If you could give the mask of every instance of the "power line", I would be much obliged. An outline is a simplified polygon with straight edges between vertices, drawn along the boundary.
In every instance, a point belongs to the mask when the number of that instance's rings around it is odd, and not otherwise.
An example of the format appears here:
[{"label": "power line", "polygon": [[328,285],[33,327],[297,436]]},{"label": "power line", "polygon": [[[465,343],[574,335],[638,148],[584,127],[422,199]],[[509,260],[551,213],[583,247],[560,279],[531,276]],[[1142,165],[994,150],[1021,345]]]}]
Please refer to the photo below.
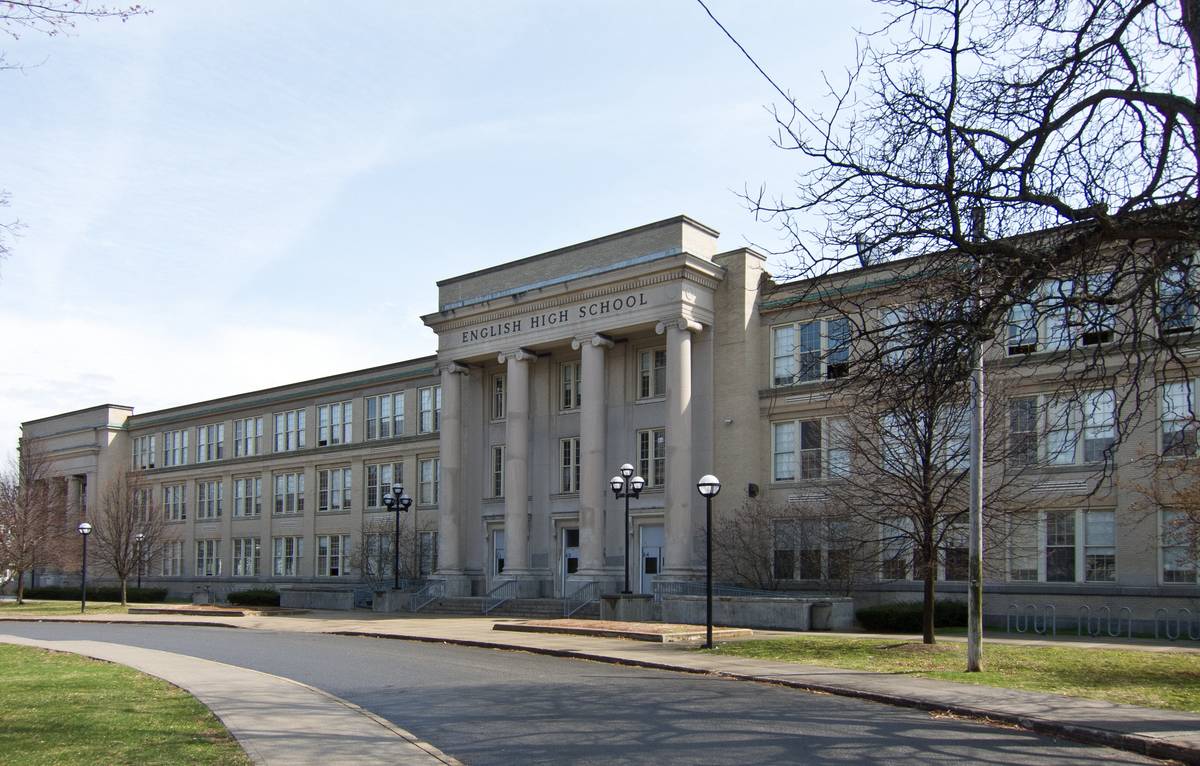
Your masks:
[{"label": "power line", "polygon": [[759,64],[755,60],[742,45],[715,16],[705,3],[704,0],[696,0],[710,18],[744,55],[747,59],[757,70],[771,85],[793,108],[797,108],[793,99],[786,93],[781,88]]}]

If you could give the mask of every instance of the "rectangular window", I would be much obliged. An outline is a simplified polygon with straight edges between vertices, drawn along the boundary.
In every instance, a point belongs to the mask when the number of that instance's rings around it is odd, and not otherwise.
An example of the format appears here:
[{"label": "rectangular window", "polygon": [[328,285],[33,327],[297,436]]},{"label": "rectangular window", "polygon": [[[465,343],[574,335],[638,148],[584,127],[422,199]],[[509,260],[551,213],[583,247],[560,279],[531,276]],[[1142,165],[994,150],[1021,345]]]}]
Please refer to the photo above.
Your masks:
[{"label": "rectangular window", "polygon": [[1023,514],[1013,516],[1009,533],[1008,579],[1012,581],[1022,581],[1035,582],[1039,580],[1039,565],[1038,526],[1036,522],[1036,515]]},{"label": "rectangular window", "polygon": [[1078,282],[1071,280],[1048,280],[1024,302],[1014,305],[1008,314],[1007,353],[1011,355],[1027,354],[1040,350],[1064,350],[1078,345],[1089,346],[1109,342],[1113,337],[1116,316],[1113,307],[1109,304],[1113,296],[1113,274],[1092,274]]},{"label": "rectangular window", "polygon": [[196,559],[195,576],[200,577],[216,577],[221,575],[222,571],[219,540],[208,539],[196,541]]},{"label": "rectangular window", "polygon": [[393,463],[369,464],[365,466],[366,476],[366,508],[371,509],[384,508],[383,496],[391,491],[393,484],[403,484],[403,463],[398,461]]},{"label": "rectangular window", "polygon": [[260,538],[256,537],[247,537],[232,539],[233,555],[233,577],[251,577],[258,576],[260,572],[260,555],[261,551]]},{"label": "rectangular window", "polygon": [[1115,438],[1115,397],[1112,391],[1098,391],[1084,394],[1081,401],[1083,426],[1083,463],[1094,463],[1106,461],[1111,457],[1110,452]]},{"label": "rectangular window", "polygon": [[440,465],[440,458],[426,458],[418,460],[418,504],[426,506],[436,505],[439,501]]},{"label": "rectangular window", "polygon": [[1200,271],[1192,267],[1190,258],[1186,263],[1166,270],[1158,284],[1158,317],[1160,334],[1164,335],[1178,333],[1189,332],[1196,326],[1197,307],[1193,300],[1196,293],[1196,284]]},{"label": "rectangular window", "polygon": [[303,551],[303,539],[297,536],[273,537],[273,575],[279,577],[293,577],[299,574],[299,564]]},{"label": "rectangular window", "polygon": [[1054,510],[1045,512],[1044,526],[1045,532],[1045,580],[1049,582],[1075,582],[1075,512],[1071,510]]},{"label": "rectangular window", "polygon": [[800,479],[816,479],[822,477],[822,421],[818,420],[800,421]]},{"label": "rectangular window", "polygon": [[163,460],[163,466],[173,466],[184,465],[188,463],[189,433],[187,429],[163,432],[163,445],[164,449]]},{"label": "rectangular window", "polygon": [[419,535],[420,559],[420,567],[419,571],[421,576],[425,577],[433,574],[437,568],[437,535],[436,531],[421,531]]},{"label": "rectangular window", "polygon": [[803,382],[844,377],[849,371],[850,329],[848,318],[838,318],[777,326],[772,328],[772,381],[774,386],[785,386]]},{"label": "rectangular window", "polygon": [[560,483],[559,492],[564,493],[579,493],[580,475],[580,437],[574,437],[560,439],[559,455],[560,475]]},{"label": "rectangular window", "polygon": [[365,540],[364,573],[367,577],[378,578],[394,574],[395,558],[393,550],[394,542],[394,534],[386,533],[367,533]]},{"label": "rectangular window", "polygon": [[1018,582],[1116,582],[1115,512],[1111,510],[1081,509],[1057,509],[1014,516],[1010,521],[1008,542],[1008,580]]},{"label": "rectangular window", "polygon": [[405,395],[402,391],[395,393],[368,397],[364,399],[366,410],[366,439],[370,440],[390,438],[403,435],[404,429],[404,409]]},{"label": "rectangular window", "polygon": [[1009,409],[1009,445],[1010,453],[1009,458],[1012,463],[1019,466],[1032,465],[1038,462],[1039,443],[1038,434],[1038,397],[1022,397],[1010,400]]},{"label": "rectangular window", "polygon": [[491,497],[496,498],[502,498],[504,494],[505,445],[496,445],[492,447],[491,456]]},{"label": "rectangular window", "polygon": [[506,374],[499,373],[492,376],[491,401],[491,418],[494,422],[506,419]]},{"label": "rectangular window", "polygon": [[170,577],[182,576],[183,572],[182,562],[183,556],[183,541],[168,541],[162,544],[161,553],[161,567],[160,572],[161,576]]},{"label": "rectangular window", "polygon": [[318,470],[318,512],[326,512],[350,511],[352,507],[351,488],[351,467]]},{"label": "rectangular window", "polygon": [[1038,326],[1036,310],[1033,303],[1021,303],[1013,306],[1009,312],[1007,336],[1007,354],[1014,355],[1032,353],[1038,350]]},{"label": "rectangular window", "polygon": [[665,428],[637,431],[638,474],[646,480],[646,487],[662,487],[665,482],[665,461],[666,451]]},{"label": "rectangular window", "polygon": [[776,423],[772,425],[773,433],[773,481],[794,481],[796,477],[796,436],[797,424],[793,421],[782,423]]},{"label": "rectangular window", "polygon": [[233,482],[235,492],[233,513],[235,517],[253,517],[261,515],[262,487],[262,479],[260,475],[251,477],[235,478]]},{"label": "rectangular window", "polygon": [[1168,509],[1162,509],[1161,517],[1162,582],[1166,584],[1181,583],[1194,584],[1198,582],[1198,563],[1200,563],[1200,525],[1195,516],[1183,511]]},{"label": "rectangular window", "polygon": [[213,519],[221,517],[223,509],[223,480],[202,480],[196,482],[196,519]]},{"label": "rectangular window", "polygon": [[197,428],[196,463],[202,463],[224,459],[224,446],[225,428],[224,423],[199,426]]},{"label": "rectangular window", "polygon": [[350,535],[319,535],[317,539],[317,575],[324,577],[351,576],[350,559]]},{"label": "rectangular window", "polygon": [[250,417],[234,421],[235,447],[235,457],[246,457],[260,454],[263,432],[263,417]]},{"label": "rectangular window", "polygon": [[1115,512],[1110,510],[1089,510],[1084,512],[1084,580],[1090,582],[1116,582],[1115,537]]},{"label": "rectangular window", "polygon": [[913,552],[912,535],[913,525],[910,519],[902,517],[894,517],[883,520],[880,525],[879,539],[881,566],[881,580],[903,580],[912,579],[916,570]]},{"label": "rectangular window", "polygon": [[423,434],[436,432],[440,430],[440,421],[442,394],[440,386],[432,386],[418,389],[419,432]]},{"label": "rectangular window", "polygon": [[1101,462],[1111,458],[1109,454],[1115,439],[1115,396],[1111,390],[1084,392],[1077,398],[1052,398],[1044,396],[1019,397],[1011,400],[1009,417],[1011,458],[1016,464],[1022,461],[1039,462],[1051,465],[1070,465]]},{"label": "rectangular window", "polygon": [[1193,386],[1191,381],[1164,383],[1163,388],[1161,420],[1161,447],[1163,456],[1192,456],[1196,454],[1197,438],[1197,420],[1195,414],[1195,402]]},{"label": "rectangular window", "polygon": [[825,477],[846,476],[850,469],[850,438],[848,421],[844,418],[828,418],[778,423],[772,424],[773,468],[773,481],[794,481],[798,479],[819,479]]},{"label": "rectangular window", "polygon": [[306,444],[305,430],[306,426],[305,409],[298,409],[274,414],[274,452],[292,451],[304,448]]},{"label": "rectangular window", "polygon": [[561,363],[560,368],[560,386],[559,409],[563,411],[578,409],[581,405],[581,362],[576,361]]},{"label": "rectangular window", "polygon": [[775,326],[772,331],[773,345],[773,386],[786,386],[791,385],[799,379],[799,363],[796,356],[796,330],[794,325]]},{"label": "rectangular window", "polygon": [[281,515],[298,514],[303,512],[305,495],[304,476],[303,472],[288,472],[274,475],[274,514]]},{"label": "rectangular window", "polygon": [[667,358],[665,349],[647,349],[639,352],[638,360],[638,399],[647,399],[665,396],[666,392],[666,372]]},{"label": "rectangular window", "polygon": [[943,533],[941,546],[942,566],[941,575],[942,579],[950,581],[964,581],[968,579],[969,567],[969,552],[968,529],[964,523],[953,523]]},{"label": "rectangular window", "polygon": [[334,403],[318,406],[318,446],[326,446],[352,443],[352,401]]},{"label": "rectangular window", "polygon": [[163,490],[163,508],[164,518],[168,521],[182,521],[187,519],[185,485],[164,485]]},{"label": "rectangular window", "polygon": [[138,470],[152,469],[156,467],[156,437],[151,434],[132,438],[133,467]]}]

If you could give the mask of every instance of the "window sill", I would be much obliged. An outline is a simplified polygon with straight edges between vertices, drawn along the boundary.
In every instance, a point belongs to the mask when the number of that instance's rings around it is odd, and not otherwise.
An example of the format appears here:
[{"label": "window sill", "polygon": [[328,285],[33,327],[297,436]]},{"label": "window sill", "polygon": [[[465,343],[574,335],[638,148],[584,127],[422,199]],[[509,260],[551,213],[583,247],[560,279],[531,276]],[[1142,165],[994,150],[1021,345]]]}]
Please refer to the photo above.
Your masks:
[{"label": "window sill", "polygon": [[231,517],[234,521],[241,521],[254,520],[256,521],[261,519],[261,514],[253,514],[251,515],[235,515]]},{"label": "window sill", "polygon": [[352,513],[352,509],[328,510],[322,510],[318,509],[317,515],[322,516],[333,516],[348,515]]},{"label": "window sill", "polygon": [[648,397],[635,399],[633,404],[650,404],[654,403],[665,402],[666,398],[665,394]]}]

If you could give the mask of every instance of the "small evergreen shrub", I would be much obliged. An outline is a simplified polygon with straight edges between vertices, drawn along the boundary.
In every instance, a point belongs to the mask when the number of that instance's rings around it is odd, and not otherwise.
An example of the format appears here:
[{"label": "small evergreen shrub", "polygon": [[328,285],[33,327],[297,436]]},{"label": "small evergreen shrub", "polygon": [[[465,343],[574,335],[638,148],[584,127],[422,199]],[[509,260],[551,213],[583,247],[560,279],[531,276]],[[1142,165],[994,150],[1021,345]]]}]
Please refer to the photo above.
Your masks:
[{"label": "small evergreen shrub", "polygon": [[227,600],[230,604],[242,606],[280,606],[280,596],[278,591],[264,588],[230,592],[227,596]]},{"label": "small evergreen shrub", "polygon": [[[921,633],[922,629],[922,616],[923,606],[921,602],[898,602],[862,608],[856,611],[857,620],[865,630],[875,632]],[[934,627],[965,627],[967,623],[967,606],[965,602],[951,600],[935,602],[934,613]]]},{"label": "small evergreen shrub", "polygon": [[[30,599],[57,600],[80,600],[81,595],[79,586],[45,586],[47,587],[25,588],[23,596]],[[167,588],[138,588],[130,586],[126,589],[127,600],[131,602],[164,602],[167,596]],[[89,601],[119,602],[121,597],[120,586],[88,586],[87,597]]]}]

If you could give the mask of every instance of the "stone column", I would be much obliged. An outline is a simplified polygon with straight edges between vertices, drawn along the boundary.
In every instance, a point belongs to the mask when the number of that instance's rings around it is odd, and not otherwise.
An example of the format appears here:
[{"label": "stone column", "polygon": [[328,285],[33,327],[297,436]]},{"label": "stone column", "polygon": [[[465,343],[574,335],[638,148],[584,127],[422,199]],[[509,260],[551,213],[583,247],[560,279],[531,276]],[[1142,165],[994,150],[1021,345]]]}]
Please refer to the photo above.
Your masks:
[{"label": "stone column", "polygon": [[82,481],[76,476],[69,476],[66,480],[68,519],[79,519],[82,512]]},{"label": "stone column", "polygon": [[698,498],[694,483],[698,477],[692,475],[692,356],[691,333],[700,331],[702,326],[690,319],[680,317],[658,322],[656,333],[666,335],[666,392],[665,531],[666,543],[664,575],[677,578],[691,578],[697,575],[697,566],[693,556],[695,523],[692,512],[692,502]]},{"label": "stone column", "polygon": [[580,561],[579,576],[594,579],[604,574],[604,532],[605,520],[604,505],[608,487],[604,464],[606,439],[605,419],[606,349],[613,347],[613,341],[602,335],[597,334],[574,338],[571,348],[581,351],[582,403],[580,417],[580,485],[579,489]]},{"label": "stone column", "polygon": [[[447,595],[470,595],[470,583],[463,569],[463,540],[465,510],[462,491],[462,385],[467,369],[459,364],[449,363],[440,367],[442,403],[439,438],[439,452],[441,471],[438,504],[438,576],[447,581]],[[415,503],[410,513],[417,514]]]},{"label": "stone column", "polygon": [[527,579],[531,573],[528,540],[529,524],[528,479],[529,425],[530,416],[529,393],[530,363],[537,355],[523,349],[498,354],[498,362],[506,365],[508,391],[505,428],[505,461],[504,472],[505,536],[506,554],[504,579]]}]

